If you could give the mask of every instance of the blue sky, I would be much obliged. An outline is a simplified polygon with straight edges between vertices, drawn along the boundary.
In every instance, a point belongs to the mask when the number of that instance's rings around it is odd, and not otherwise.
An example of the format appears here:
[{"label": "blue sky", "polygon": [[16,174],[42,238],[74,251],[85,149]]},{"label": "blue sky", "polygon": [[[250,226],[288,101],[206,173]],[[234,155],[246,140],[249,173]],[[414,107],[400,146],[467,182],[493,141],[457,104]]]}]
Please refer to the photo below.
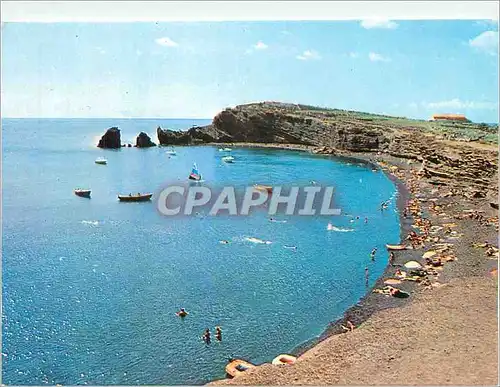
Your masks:
[{"label": "blue sky", "polygon": [[5,23],[2,27],[2,117],[134,117],[209,118],[226,107],[254,101],[275,100],[428,119],[432,113],[464,113],[474,121],[498,122],[498,23],[486,21],[378,21],[249,22],[69,23]]}]

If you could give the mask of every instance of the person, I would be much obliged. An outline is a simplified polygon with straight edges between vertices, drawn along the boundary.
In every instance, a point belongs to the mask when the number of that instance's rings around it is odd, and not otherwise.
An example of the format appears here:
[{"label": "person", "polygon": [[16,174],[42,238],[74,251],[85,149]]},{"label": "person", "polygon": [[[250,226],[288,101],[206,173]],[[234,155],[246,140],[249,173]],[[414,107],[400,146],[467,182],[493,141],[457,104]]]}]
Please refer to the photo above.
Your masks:
[{"label": "person", "polygon": [[225,240],[221,240],[220,243],[223,244],[229,244],[229,241]]},{"label": "person", "polygon": [[392,267],[394,264],[395,260],[395,256],[394,252],[390,251],[389,256],[389,263]]},{"label": "person", "polygon": [[354,324],[350,321],[348,319],[347,323],[347,327],[343,325],[341,325],[342,329],[344,329],[346,331],[350,331],[352,332],[355,328]]},{"label": "person", "polygon": [[188,313],[184,308],[180,308],[180,310],[175,314],[178,316],[182,318],[186,317],[188,314]]},{"label": "person", "polygon": [[367,222],[368,224],[368,219],[366,216],[364,221],[366,225]]},{"label": "person", "polygon": [[206,343],[206,344],[210,344],[211,338],[211,336],[209,328],[205,328],[207,329],[205,330],[203,335],[202,338]]},{"label": "person", "polygon": [[222,332],[220,326],[217,326],[215,327],[216,331],[216,338],[218,341],[222,341]]},{"label": "person", "polygon": [[365,267],[365,281],[366,285],[368,285],[369,277],[369,272],[368,267]]},{"label": "person", "polygon": [[375,261],[375,256],[377,249],[378,248],[375,248],[371,251],[370,256],[371,260],[374,261]]}]

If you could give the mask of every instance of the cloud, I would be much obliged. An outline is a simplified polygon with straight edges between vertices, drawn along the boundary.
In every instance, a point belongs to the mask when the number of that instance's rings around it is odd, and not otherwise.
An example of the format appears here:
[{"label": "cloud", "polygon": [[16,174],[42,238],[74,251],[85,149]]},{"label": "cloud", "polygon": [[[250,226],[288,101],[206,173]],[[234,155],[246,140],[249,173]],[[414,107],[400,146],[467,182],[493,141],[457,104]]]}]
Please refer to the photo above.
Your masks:
[{"label": "cloud", "polygon": [[300,55],[296,56],[297,59],[302,60],[317,60],[321,59],[321,56],[316,51],[312,50],[306,50]]},{"label": "cloud", "polygon": [[355,52],[350,52],[349,55],[349,57],[353,58],[357,58],[359,57],[359,53]]},{"label": "cloud", "polygon": [[366,19],[368,20],[364,20],[360,23],[363,28],[368,29],[372,29],[376,28],[383,29],[394,29],[398,28],[399,25],[395,22],[390,20],[384,19]]},{"label": "cloud", "polygon": [[486,110],[494,110],[498,108],[498,103],[489,102],[481,101],[483,102],[471,101],[463,101],[458,98],[452,98],[454,99],[435,102],[423,102],[422,106],[429,109],[434,109],[438,110],[447,109],[463,109]]},{"label": "cloud", "polygon": [[499,35],[498,31],[494,31],[490,30],[491,31],[486,31],[480,34],[474,38],[469,40],[469,44],[472,48],[494,55],[498,52],[498,43]]},{"label": "cloud", "polygon": [[370,52],[368,55],[370,61],[375,62],[379,61],[384,62],[389,62],[390,60],[390,58],[382,56],[383,55],[374,52]]},{"label": "cloud", "polygon": [[155,42],[160,45],[162,46],[169,47],[177,47],[178,45],[178,43],[177,43],[168,37],[161,37],[163,38],[156,39]]},{"label": "cloud", "polygon": [[267,45],[261,41],[258,41],[253,47],[257,50],[263,50],[268,48],[268,45]]}]

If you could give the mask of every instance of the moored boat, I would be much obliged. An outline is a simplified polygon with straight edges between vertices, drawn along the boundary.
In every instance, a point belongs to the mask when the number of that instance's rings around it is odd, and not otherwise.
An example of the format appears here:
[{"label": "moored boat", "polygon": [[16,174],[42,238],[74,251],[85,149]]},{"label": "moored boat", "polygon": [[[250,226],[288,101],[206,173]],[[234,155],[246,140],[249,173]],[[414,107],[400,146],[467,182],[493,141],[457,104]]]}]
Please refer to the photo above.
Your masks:
[{"label": "moored boat", "polygon": [[119,201],[126,202],[142,202],[151,200],[151,198],[153,194],[152,193],[142,194],[139,193],[135,195],[130,194],[128,195],[118,195],[118,197]]},{"label": "moored boat", "polygon": [[225,370],[228,375],[232,377],[236,377],[242,374],[249,369],[253,368],[257,367],[256,366],[246,361],[239,359],[235,359],[231,361],[226,365]]},{"label": "moored boat", "polygon": [[107,164],[107,160],[103,158],[99,158],[95,160],[95,162],[96,164],[105,165]]},{"label": "moored boat", "polygon": [[255,184],[254,187],[256,190],[263,191],[267,191],[268,193],[272,193],[273,189],[271,186],[259,185]]},{"label": "moored boat", "polygon": [[387,251],[388,250],[405,250],[409,248],[408,246],[404,245],[396,245],[386,244]]},{"label": "moored boat", "polygon": [[226,162],[227,163],[233,163],[235,159],[233,158],[235,157],[229,156],[224,156],[226,157],[222,157],[222,161]]},{"label": "moored boat", "polygon": [[173,149],[175,148],[172,148],[166,152],[168,155],[175,155],[177,154],[175,150]]},{"label": "moored boat", "polygon": [[75,195],[86,198],[90,198],[91,192],[91,190],[87,189],[75,189],[74,191]]},{"label": "moored boat", "polygon": [[297,358],[293,356],[286,354],[280,354],[275,358],[273,359],[272,364],[275,365],[286,365],[293,364],[296,362]]}]

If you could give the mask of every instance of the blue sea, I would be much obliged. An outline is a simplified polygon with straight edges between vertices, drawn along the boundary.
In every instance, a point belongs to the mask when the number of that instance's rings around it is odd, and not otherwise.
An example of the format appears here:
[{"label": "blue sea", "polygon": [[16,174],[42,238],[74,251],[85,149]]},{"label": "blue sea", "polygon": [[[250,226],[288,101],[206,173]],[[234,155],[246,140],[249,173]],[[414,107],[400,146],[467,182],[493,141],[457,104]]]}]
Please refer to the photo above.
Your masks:
[{"label": "blue sea", "polygon": [[[235,164],[224,164],[216,146],[176,147],[177,156],[168,157],[167,148],[103,150],[96,147],[99,138],[109,126],[120,126],[123,142],[133,142],[140,131],[148,132],[156,142],[156,126],[174,129],[188,129],[193,125],[208,124],[209,120],[115,119],[2,119],[3,168],[2,189],[3,210],[2,255],[3,259],[2,372],[4,384],[33,385],[148,385],[201,384],[224,376],[228,357],[244,358],[256,364],[270,362],[279,353],[286,353],[323,332],[329,322],[337,319],[366,293],[364,269],[370,267],[370,286],[381,275],[388,260],[385,243],[398,243],[400,225],[395,203],[396,186],[381,172],[359,163],[292,151],[234,147]],[[195,216],[170,218],[159,214],[154,203],[119,203],[117,193],[156,192],[167,181],[185,181],[195,161],[206,180],[219,184],[292,184],[314,180],[335,186],[334,204],[343,211],[341,216],[274,216],[282,222],[271,222],[268,215],[261,211],[247,217],[225,217]],[[204,329],[220,325],[224,339],[207,345],[200,339]],[[74,188],[92,188],[91,200],[74,196]],[[174,314],[182,306],[190,313],[183,321]],[[387,211],[379,212],[380,202],[393,198]],[[329,222],[339,229],[353,229],[347,232],[326,230]],[[107,166],[94,164],[97,157],[106,157]],[[374,263],[368,256],[374,247],[379,248]],[[296,250],[284,248],[285,244],[297,246]],[[255,243],[258,239],[272,243]]]}]

